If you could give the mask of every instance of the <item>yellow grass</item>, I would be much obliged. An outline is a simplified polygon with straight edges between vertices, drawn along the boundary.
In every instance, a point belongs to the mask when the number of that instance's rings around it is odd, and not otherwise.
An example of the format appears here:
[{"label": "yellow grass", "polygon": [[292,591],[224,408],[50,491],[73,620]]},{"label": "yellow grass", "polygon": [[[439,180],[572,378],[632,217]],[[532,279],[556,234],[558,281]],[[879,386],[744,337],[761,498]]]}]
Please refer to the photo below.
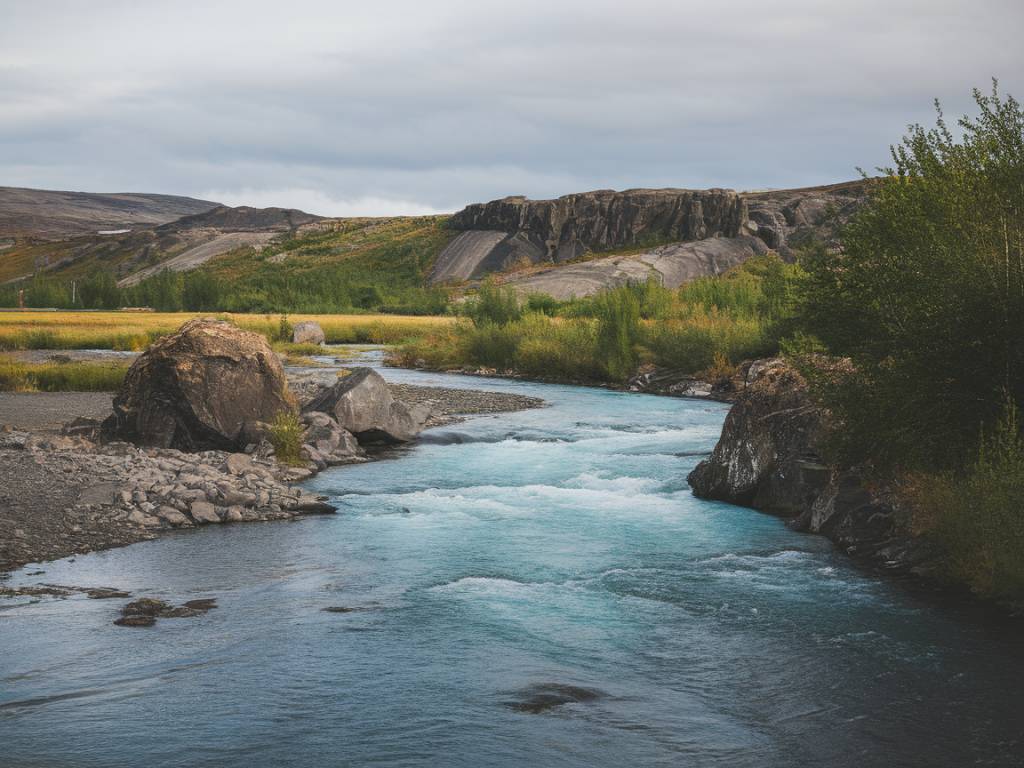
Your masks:
[{"label": "yellow grass", "polygon": [[[146,348],[154,339],[172,332],[192,318],[210,316],[212,313],[17,311],[0,313],[0,350],[39,349],[106,349],[139,351]],[[329,343],[371,343],[386,344],[403,342],[448,325],[454,321],[451,317],[384,315],[292,315],[287,318],[292,323],[308,320],[319,322]],[[279,332],[281,317],[274,315],[217,314],[218,318],[229,320],[243,328],[261,333],[273,340]]]}]

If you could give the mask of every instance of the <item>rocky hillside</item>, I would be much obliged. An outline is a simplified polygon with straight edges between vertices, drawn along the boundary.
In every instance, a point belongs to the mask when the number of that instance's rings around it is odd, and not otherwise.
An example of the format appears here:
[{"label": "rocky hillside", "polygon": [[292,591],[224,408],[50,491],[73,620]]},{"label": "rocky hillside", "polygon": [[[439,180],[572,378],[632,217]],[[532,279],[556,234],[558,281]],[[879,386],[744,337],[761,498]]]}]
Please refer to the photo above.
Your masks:
[{"label": "rocky hillside", "polygon": [[430,276],[433,283],[466,281],[491,273],[512,272],[504,281],[523,293],[540,292],[560,298],[587,295],[601,289],[653,276],[670,288],[701,275],[718,274],[770,248],[789,258],[797,247],[815,237],[834,245],[836,225],[847,219],[865,197],[865,182],[851,182],[825,187],[741,194],[728,190],[659,190],[597,191],[538,201],[515,197],[469,206],[451,218],[449,226],[460,233],[439,255]]},{"label": "rocky hillside", "polygon": [[203,210],[155,226],[151,224],[109,234],[92,233],[60,240],[19,239],[0,252],[0,282],[19,279],[40,271],[48,272],[59,278],[80,278],[99,270],[113,271],[123,285],[131,285],[164,269],[185,271],[196,268],[215,257],[241,249],[253,248],[258,250],[280,235],[297,232],[302,227],[314,226],[322,218],[295,209],[232,207],[204,204]]},{"label": "rocky hillside", "polygon": [[41,190],[6,187],[0,187],[0,237],[28,237],[44,239],[59,239],[79,235],[95,235],[98,231],[151,227],[170,222],[189,215],[200,214],[215,208],[218,203],[173,195],[121,193],[110,194]]}]

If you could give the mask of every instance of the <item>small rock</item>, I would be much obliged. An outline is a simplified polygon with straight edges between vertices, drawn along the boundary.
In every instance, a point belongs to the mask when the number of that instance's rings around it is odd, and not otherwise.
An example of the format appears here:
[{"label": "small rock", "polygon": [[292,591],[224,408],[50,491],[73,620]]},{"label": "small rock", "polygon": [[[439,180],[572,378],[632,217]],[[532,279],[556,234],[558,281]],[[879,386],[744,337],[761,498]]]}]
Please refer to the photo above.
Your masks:
[{"label": "small rock", "polygon": [[214,505],[208,502],[196,500],[191,503],[190,510],[191,516],[196,522],[203,523],[219,523],[221,521],[215,510]]},{"label": "small rock", "polygon": [[225,467],[228,473],[232,475],[241,475],[252,468],[252,457],[244,453],[233,453],[226,458],[225,463]]}]

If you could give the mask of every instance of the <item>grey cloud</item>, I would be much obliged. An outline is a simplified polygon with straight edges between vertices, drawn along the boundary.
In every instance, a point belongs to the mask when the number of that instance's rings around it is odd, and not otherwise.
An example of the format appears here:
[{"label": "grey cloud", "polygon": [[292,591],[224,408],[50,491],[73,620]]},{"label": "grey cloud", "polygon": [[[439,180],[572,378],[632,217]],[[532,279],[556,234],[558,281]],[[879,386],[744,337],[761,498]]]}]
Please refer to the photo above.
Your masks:
[{"label": "grey cloud", "polygon": [[265,204],[269,194],[352,209],[351,201],[405,202],[417,210],[452,210],[470,201],[514,193],[547,196],[593,187],[666,186],[761,188],[840,181],[887,160],[887,149],[909,122],[931,120],[931,98],[940,97],[953,115],[970,108],[969,89],[1001,75],[1004,90],[1021,93],[1024,54],[1016,39],[1024,21],[1024,7],[1015,2],[926,2],[914,0],[844,4],[789,0],[772,3],[641,0],[630,2],[380,2],[373,4],[293,0],[288,7],[262,2],[147,4],[119,2],[59,3],[16,1],[0,33],[0,183],[80,189],[157,191],[199,195],[214,190],[241,202],[247,195]]}]

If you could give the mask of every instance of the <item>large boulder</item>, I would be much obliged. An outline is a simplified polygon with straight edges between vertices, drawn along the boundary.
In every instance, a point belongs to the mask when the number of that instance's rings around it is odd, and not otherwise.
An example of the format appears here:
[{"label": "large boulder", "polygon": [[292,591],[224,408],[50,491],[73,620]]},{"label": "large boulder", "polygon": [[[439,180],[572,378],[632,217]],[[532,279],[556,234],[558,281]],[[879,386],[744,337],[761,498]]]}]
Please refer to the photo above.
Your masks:
[{"label": "large boulder", "polygon": [[[702,461],[687,478],[696,496],[749,506],[790,519],[790,526],[796,530],[824,535],[848,552],[894,569],[907,569],[920,574],[927,573],[934,554],[924,541],[908,534],[893,494],[882,483],[866,482],[857,468],[832,465],[822,456],[831,430],[835,428],[828,412],[814,401],[804,378],[784,360],[774,359],[753,362],[724,424],[721,437],[710,457]],[[815,364],[830,375],[842,375],[849,370],[849,362],[820,359]]]},{"label": "large boulder", "polygon": [[246,424],[256,422],[272,422],[278,414],[290,408],[286,390],[286,380],[280,361],[262,336],[242,330],[228,323],[209,319],[197,319],[186,323],[176,332],[155,342],[129,369],[121,390],[114,401],[114,414],[102,425],[105,439],[122,439],[142,445],[192,451],[215,449],[231,451],[244,448]]},{"label": "large boulder", "polygon": [[292,342],[298,344],[311,344],[320,345],[325,343],[325,336],[324,332],[319,324],[313,321],[301,321],[293,325]]},{"label": "large boulder", "polygon": [[428,415],[421,409],[411,409],[394,399],[384,379],[371,368],[357,368],[331,386],[323,389],[302,408],[304,413],[319,411],[333,415],[341,428],[353,434],[362,443],[401,443],[414,439],[422,429]]}]

